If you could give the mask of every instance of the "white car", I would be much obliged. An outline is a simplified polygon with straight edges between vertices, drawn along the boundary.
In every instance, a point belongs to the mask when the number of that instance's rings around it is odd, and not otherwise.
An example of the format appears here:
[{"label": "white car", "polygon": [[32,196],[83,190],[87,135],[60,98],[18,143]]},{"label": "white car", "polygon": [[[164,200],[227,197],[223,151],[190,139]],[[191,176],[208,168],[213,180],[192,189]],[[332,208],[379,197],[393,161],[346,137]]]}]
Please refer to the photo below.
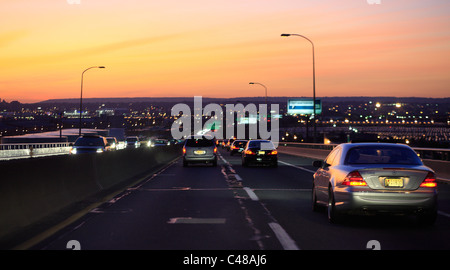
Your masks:
[{"label": "white car", "polygon": [[126,140],[125,142],[126,148],[139,148],[140,146],[140,141],[138,137],[136,136],[129,136],[125,138],[127,139]]},{"label": "white car", "polygon": [[416,214],[420,223],[427,225],[433,224],[437,215],[437,184],[435,175],[432,169],[424,165],[413,149],[406,145],[383,143],[347,143],[336,146],[324,161],[314,161],[312,165],[319,168],[314,175],[312,194],[313,209],[317,210],[320,205],[326,206],[329,222],[338,222],[344,214],[384,213],[409,213]]}]

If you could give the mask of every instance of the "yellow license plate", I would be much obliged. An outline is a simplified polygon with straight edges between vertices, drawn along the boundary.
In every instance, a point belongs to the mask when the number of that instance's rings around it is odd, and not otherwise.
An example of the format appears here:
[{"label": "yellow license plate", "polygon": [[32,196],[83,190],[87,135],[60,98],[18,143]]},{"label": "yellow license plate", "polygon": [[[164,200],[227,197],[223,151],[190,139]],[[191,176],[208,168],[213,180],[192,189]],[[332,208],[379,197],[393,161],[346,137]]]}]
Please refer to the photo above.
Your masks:
[{"label": "yellow license plate", "polygon": [[265,151],[258,151],[259,156],[260,155],[264,155],[265,153]]},{"label": "yellow license plate", "polygon": [[385,181],[385,187],[403,187],[404,183],[403,184],[403,179],[399,178],[386,178]]},{"label": "yellow license plate", "polygon": [[205,154],[207,152],[204,150],[196,150],[195,149],[194,154],[201,155]]}]

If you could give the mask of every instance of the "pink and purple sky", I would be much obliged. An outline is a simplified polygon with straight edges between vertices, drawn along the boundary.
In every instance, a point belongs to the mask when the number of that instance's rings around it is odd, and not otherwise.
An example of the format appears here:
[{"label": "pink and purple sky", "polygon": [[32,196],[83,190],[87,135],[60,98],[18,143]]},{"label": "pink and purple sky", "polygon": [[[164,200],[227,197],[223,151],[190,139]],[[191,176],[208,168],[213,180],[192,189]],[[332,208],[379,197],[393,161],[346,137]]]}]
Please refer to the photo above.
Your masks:
[{"label": "pink and purple sky", "polygon": [[312,64],[311,43],[299,37],[279,37],[283,33],[294,33],[306,36],[315,43],[316,77],[316,96],[383,96],[450,97],[450,0],[381,0],[381,4],[368,4],[367,0],[176,0],[80,0],[80,4],[69,4],[77,0],[1,0],[0,5],[0,98],[8,101],[17,100],[25,103],[57,98],[79,98],[81,73],[87,67],[103,65],[107,69],[92,69],[85,73],[83,97],[171,97],[200,95],[206,97],[237,97],[264,96],[264,89],[260,86],[247,84],[252,81],[267,85],[269,96],[312,96]]}]

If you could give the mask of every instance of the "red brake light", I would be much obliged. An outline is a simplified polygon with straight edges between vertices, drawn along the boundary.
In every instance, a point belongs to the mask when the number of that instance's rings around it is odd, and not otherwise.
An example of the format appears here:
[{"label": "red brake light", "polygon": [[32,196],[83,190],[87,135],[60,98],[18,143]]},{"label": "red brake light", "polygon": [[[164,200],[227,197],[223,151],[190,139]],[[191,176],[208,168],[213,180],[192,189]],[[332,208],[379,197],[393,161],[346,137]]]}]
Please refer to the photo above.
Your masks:
[{"label": "red brake light", "polygon": [[273,150],[268,154],[271,155],[277,155],[277,150]]},{"label": "red brake light", "polygon": [[183,154],[187,153],[186,152],[186,148],[184,146],[182,150]]},{"label": "red brake light", "polygon": [[342,185],[351,186],[367,186],[367,184],[362,177],[358,171],[353,171],[348,174],[342,183]]},{"label": "red brake light", "polygon": [[436,178],[434,174],[435,173],[429,172],[428,173],[426,177],[420,185],[420,187],[424,187],[433,188],[437,186]]},{"label": "red brake light", "polygon": [[215,152],[213,153],[217,153],[217,147],[215,147],[213,151]]},{"label": "red brake light", "polygon": [[254,155],[255,153],[250,150],[245,150],[245,152],[244,153],[248,155]]}]

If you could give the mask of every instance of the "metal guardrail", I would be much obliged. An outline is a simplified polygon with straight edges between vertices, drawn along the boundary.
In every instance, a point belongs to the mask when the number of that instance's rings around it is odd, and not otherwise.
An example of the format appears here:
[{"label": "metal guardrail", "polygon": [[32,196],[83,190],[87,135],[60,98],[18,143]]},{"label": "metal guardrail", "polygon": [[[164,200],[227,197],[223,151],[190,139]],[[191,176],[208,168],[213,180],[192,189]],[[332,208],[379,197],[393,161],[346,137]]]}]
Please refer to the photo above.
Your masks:
[{"label": "metal guardrail", "polygon": [[[446,148],[428,148],[412,147],[412,149],[416,151],[422,159],[441,160],[446,161],[450,161],[450,149]],[[299,147],[303,148],[307,148],[327,150],[331,150],[339,144],[330,144],[310,143],[306,143],[284,142],[280,142],[280,145]]]},{"label": "metal guardrail", "polygon": [[57,142],[55,143],[32,143],[10,144],[0,144],[0,160],[7,160],[21,158],[33,157],[54,155],[67,154],[69,153],[71,147],[68,142]]},{"label": "metal guardrail", "polygon": [[68,147],[70,146],[68,142],[58,142],[54,143],[31,143],[11,144],[0,144],[0,151],[3,150],[11,150],[30,149],[36,149],[47,148],[64,147]]}]

